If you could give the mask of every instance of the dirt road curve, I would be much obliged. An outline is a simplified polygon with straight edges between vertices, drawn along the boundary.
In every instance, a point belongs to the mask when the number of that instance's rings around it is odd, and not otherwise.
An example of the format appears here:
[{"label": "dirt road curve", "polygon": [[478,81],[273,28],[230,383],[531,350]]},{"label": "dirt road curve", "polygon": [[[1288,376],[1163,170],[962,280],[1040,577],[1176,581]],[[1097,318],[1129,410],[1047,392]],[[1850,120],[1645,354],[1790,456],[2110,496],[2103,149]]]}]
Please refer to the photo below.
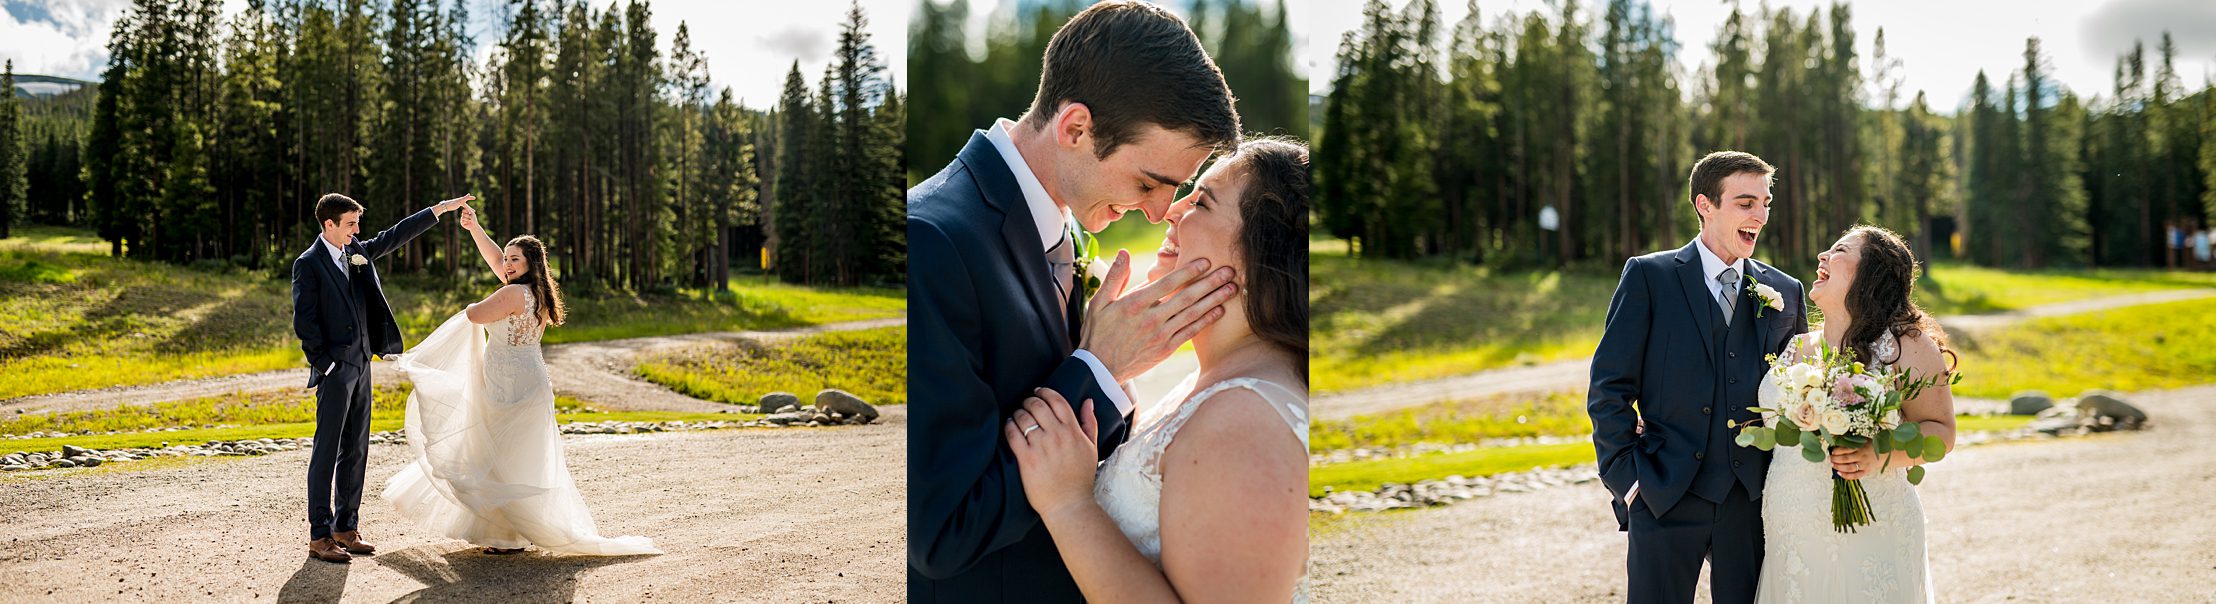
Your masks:
[{"label": "dirt road curve", "polygon": [[[599,409],[610,411],[649,410],[713,412],[728,410],[728,406],[684,397],[659,386],[631,378],[630,371],[638,355],[655,350],[703,342],[743,339],[770,340],[814,333],[886,327],[905,324],[904,317],[830,324],[785,330],[706,333],[547,345],[544,350],[556,392],[594,402]],[[298,370],[277,371],[134,386],[68,392],[0,400],[0,413],[35,413],[91,410],[126,404],[146,404],[246,392],[300,388],[305,382],[305,374]],[[379,361],[370,372],[378,384],[399,383],[406,378],[388,364]]]},{"label": "dirt road curve", "polygon": [[[1590,380],[1590,357],[1531,366],[1506,368],[1429,380],[1388,384],[1369,388],[1314,397],[1310,405],[1317,420],[1333,420],[1380,413],[1447,400],[1584,388]],[[2216,289],[2187,289],[2103,297],[2045,305],[1997,314],[1941,317],[1940,322],[1948,330],[1988,330],[2028,319],[2095,312],[2131,306],[2182,301],[2216,296]]]},{"label": "dirt road curve", "polygon": [[[2156,423],[2144,433],[1970,447],[1936,465],[1920,490],[1929,528],[1929,557],[1939,602],[2208,601],[2216,571],[2216,522],[2209,521],[2208,504],[2216,498],[2216,385],[2130,396]],[[1622,601],[1626,537],[1615,530],[1606,492],[1596,483],[1533,492],[1497,496],[1434,509],[1356,516],[1327,526],[1313,540],[1310,571],[1317,602],[1525,602]]]},{"label": "dirt road curve", "polygon": [[569,465],[604,534],[650,536],[668,554],[615,558],[482,555],[462,542],[431,535],[399,518],[376,494],[407,458],[405,446],[373,446],[361,526],[365,537],[381,552],[341,566],[306,559],[304,510],[306,450],[260,457],[208,461],[130,472],[86,472],[64,476],[0,478],[0,598],[9,602],[183,601],[514,602],[602,601],[891,602],[904,598],[905,408],[894,406],[878,424],[853,427],[732,430],[565,438]]}]

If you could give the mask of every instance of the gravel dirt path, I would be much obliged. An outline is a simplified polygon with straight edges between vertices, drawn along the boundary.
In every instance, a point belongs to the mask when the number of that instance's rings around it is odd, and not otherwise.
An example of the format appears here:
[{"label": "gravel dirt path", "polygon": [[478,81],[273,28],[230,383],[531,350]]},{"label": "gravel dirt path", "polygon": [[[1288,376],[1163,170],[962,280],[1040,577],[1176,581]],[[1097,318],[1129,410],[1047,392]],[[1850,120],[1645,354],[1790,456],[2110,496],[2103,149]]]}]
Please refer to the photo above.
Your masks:
[{"label": "gravel dirt path", "polygon": [[[1397,383],[1314,397],[1311,401],[1312,412],[1317,420],[1335,420],[1375,414],[1442,401],[1584,388],[1590,380],[1590,357],[1527,366],[1498,369],[1428,380]],[[2002,313],[1941,317],[1942,326],[1951,332],[1988,330],[2035,318],[2087,313],[2140,305],[2183,301],[2216,296],[2216,289],[2186,289],[2102,297],[2038,306]]]},{"label": "gravel dirt path", "polygon": [[364,537],[381,551],[341,566],[307,559],[303,504],[307,450],[249,458],[227,458],[129,470],[132,464],[0,478],[0,600],[14,602],[175,601],[518,602],[604,601],[893,602],[903,598],[905,578],[905,407],[892,406],[877,424],[852,427],[753,429],[564,438],[568,463],[604,535],[649,535],[667,554],[615,558],[483,555],[464,543],[427,533],[400,518],[378,496],[384,482],[407,462],[407,447],[373,446],[361,521]]},{"label": "gravel dirt path", "polygon": [[[547,345],[543,348],[556,392],[587,400],[603,411],[640,411],[645,410],[710,412],[728,411],[731,406],[685,397],[660,386],[635,379],[629,373],[638,356],[651,351],[706,342],[746,339],[771,340],[830,331],[841,331],[905,325],[905,318],[886,318],[780,330],[701,333]],[[127,404],[149,404],[245,392],[298,389],[305,383],[305,374],[299,370],[275,371],[143,385],[67,392],[0,400],[0,413],[44,413],[92,410]],[[372,379],[379,385],[396,384],[406,380],[400,372],[381,360],[371,370]]]},{"label": "gravel dirt path", "polygon": [[[1929,528],[1929,557],[1939,602],[2212,601],[2210,581],[2216,579],[2216,522],[2208,521],[2208,504],[2216,498],[2216,391],[2215,385],[2126,396],[2154,418],[2146,432],[1968,447],[1935,466],[1920,490]],[[1626,537],[1616,529],[1603,487],[1590,483],[1533,492],[1492,496],[1445,507],[1394,513],[1358,514],[1321,522],[1312,542],[1310,573],[1317,602],[1551,602],[1623,600]]]}]

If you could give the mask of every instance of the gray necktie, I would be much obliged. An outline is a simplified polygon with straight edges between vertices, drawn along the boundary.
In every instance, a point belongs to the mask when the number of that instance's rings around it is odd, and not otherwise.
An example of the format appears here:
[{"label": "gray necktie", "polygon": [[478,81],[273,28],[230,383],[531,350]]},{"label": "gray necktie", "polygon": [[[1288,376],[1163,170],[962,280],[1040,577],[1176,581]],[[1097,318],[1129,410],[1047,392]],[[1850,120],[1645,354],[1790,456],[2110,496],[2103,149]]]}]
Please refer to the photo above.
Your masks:
[{"label": "gray necktie", "polygon": [[1053,247],[1047,250],[1047,259],[1057,288],[1058,300],[1066,316],[1072,290],[1071,288],[1074,275],[1075,254],[1072,239],[1067,234]]},{"label": "gray necktie", "polygon": [[1724,325],[1729,326],[1734,316],[1736,296],[1736,286],[1739,279],[1739,272],[1734,268],[1727,268],[1718,275],[1717,279],[1722,285],[1722,289],[1719,295],[1719,302],[1724,314]]}]

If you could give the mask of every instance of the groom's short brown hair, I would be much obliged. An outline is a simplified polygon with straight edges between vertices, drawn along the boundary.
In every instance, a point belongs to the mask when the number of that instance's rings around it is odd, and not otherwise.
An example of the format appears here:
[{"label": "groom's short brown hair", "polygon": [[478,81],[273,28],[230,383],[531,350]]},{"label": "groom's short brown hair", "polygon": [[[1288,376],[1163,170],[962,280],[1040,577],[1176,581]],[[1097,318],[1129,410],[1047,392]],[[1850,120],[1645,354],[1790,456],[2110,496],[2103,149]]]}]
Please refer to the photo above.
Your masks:
[{"label": "groom's short brown hair", "polygon": [[1776,168],[1754,155],[1737,151],[1717,151],[1709,154],[1700,159],[1692,169],[1689,179],[1688,203],[1695,205],[1697,217],[1697,199],[1704,195],[1714,204],[1721,206],[1721,180],[1741,173],[1759,173],[1767,179],[1773,176]]},{"label": "groom's short brown hair", "polygon": [[1198,138],[1200,143],[1227,150],[1238,145],[1240,128],[1232,94],[1219,70],[1194,34],[1181,19],[1160,6],[1132,0],[1109,0],[1082,10],[1054,34],[1044,54],[1039,88],[1030,111],[1031,118],[1048,122],[1065,102],[1084,103],[1091,112],[1097,157],[1106,158],[1116,147],[1129,142],[1138,126],[1149,123]]},{"label": "groom's short brown hair", "polygon": [[342,194],[330,193],[321,197],[316,203],[315,212],[318,228],[322,228],[326,221],[336,222],[342,219],[344,214],[363,211],[364,207],[360,203]]}]

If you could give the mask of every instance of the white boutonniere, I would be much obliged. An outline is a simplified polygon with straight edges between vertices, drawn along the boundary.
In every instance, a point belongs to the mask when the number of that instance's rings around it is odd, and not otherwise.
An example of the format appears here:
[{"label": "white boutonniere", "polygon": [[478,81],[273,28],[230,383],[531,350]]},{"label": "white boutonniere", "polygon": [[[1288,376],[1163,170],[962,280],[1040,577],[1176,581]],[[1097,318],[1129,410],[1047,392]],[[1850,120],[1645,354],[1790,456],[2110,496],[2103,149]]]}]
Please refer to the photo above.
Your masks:
[{"label": "white boutonniere", "polygon": [[364,256],[360,254],[351,254],[348,258],[349,263],[354,266],[363,266],[369,263],[368,259]]},{"label": "white boutonniere", "polygon": [[[1746,279],[1748,283],[1747,292],[1760,302],[1762,306],[1773,310],[1782,311],[1784,307],[1781,294],[1772,287],[1754,280],[1750,274]],[[1756,312],[1757,319],[1762,317],[1762,309],[1757,307]]]},{"label": "white boutonniere", "polygon": [[1089,300],[1101,287],[1109,268],[1108,263],[1095,255],[1097,250],[1097,238],[1092,234],[1079,229],[1073,233],[1075,242],[1080,242],[1081,246],[1077,251],[1076,260],[1082,270],[1082,282],[1080,286],[1084,299]]}]

